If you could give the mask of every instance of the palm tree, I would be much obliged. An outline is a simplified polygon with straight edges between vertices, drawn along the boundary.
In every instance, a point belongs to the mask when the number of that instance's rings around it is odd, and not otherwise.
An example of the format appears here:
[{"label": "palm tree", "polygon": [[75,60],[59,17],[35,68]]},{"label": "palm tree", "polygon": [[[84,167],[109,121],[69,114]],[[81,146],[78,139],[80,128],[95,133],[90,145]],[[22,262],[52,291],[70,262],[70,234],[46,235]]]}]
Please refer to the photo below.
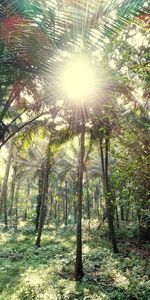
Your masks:
[{"label": "palm tree", "polygon": [[83,189],[83,173],[85,154],[85,121],[84,116],[82,116],[81,123],[81,128],[80,147],[80,155],[79,162],[78,181],[78,194],[77,213],[77,243],[76,254],[75,273],[75,279],[78,280],[82,279],[83,275],[84,277],[82,258],[82,209]]},{"label": "palm tree", "polygon": [[2,206],[4,210],[4,218],[5,228],[7,229],[8,224],[7,207],[7,186],[8,180],[11,164],[12,157],[13,155],[13,151],[14,141],[15,140],[11,139],[9,144],[8,157],[5,170],[5,173],[2,186],[1,193],[1,200],[0,205],[1,203],[0,207],[2,211]]},{"label": "palm tree", "polygon": [[[129,0],[104,1],[97,4],[97,1],[81,1],[77,4],[75,1],[66,1],[63,6],[61,1],[51,1],[46,3],[46,14],[43,5],[43,1],[34,2],[30,1],[25,6],[21,5],[19,1],[14,1],[11,7],[5,2],[1,5],[4,11],[4,19],[2,24],[3,44],[7,49],[6,53],[11,52],[11,58],[2,56],[2,61],[3,65],[7,64],[16,70],[22,71],[25,82],[29,82],[31,78],[41,84],[44,89],[46,84],[51,87],[48,92],[50,103],[57,100],[61,94],[60,91],[56,92],[56,87],[58,79],[56,69],[60,62],[64,62],[64,57],[66,54],[67,60],[71,52],[80,54],[86,48],[86,52],[90,53],[93,60],[94,55],[97,61],[102,60],[103,56],[100,54],[109,52],[112,40],[116,40],[117,44],[117,39],[124,28],[128,26],[132,21],[138,22],[141,13],[143,16],[144,6],[144,1],[136,0],[131,1]],[[65,121],[69,122],[72,117],[70,129],[77,133],[81,134],[80,156],[78,188],[78,215],[77,238],[76,280],[83,276],[82,259],[81,223],[82,213],[82,192],[83,170],[84,152],[85,124],[83,118],[81,122],[79,115],[76,121],[80,120],[82,127],[80,131],[75,128],[73,115],[76,111],[72,113],[73,107],[67,110],[65,106],[61,108],[68,111],[69,118],[63,116]],[[113,80],[108,80],[108,84],[104,87],[106,94],[101,93],[101,97],[97,99],[97,103],[98,107],[96,113],[91,106],[88,112],[88,119],[92,118],[100,114],[105,105],[105,100],[112,100],[112,95],[120,94],[124,94],[124,80],[120,85],[121,78],[116,76],[115,76],[116,71],[112,72]],[[105,140],[105,148],[106,152],[105,159],[105,169],[103,173],[105,180],[105,193],[109,192],[108,179],[108,161],[109,137],[106,133]],[[15,19],[10,21],[14,23],[10,30],[7,17],[9,15]],[[104,67],[108,64],[107,60],[103,61]],[[20,26],[17,32],[18,24],[29,26]],[[129,98],[129,89],[125,88]],[[26,39],[26,30],[29,34]],[[98,70],[102,66],[98,64]],[[106,75],[109,77],[109,69]],[[10,106],[8,101],[6,107]],[[10,39],[7,38],[11,35]]]},{"label": "palm tree", "polygon": [[50,156],[51,152],[50,150],[51,142],[51,138],[50,136],[46,151],[46,159],[44,165],[43,173],[43,177],[41,178],[42,182],[41,196],[40,209],[39,222],[38,226],[38,230],[37,237],[35,245],[38,247],[40,247],[41,237],[42,233],[42,229],[44,225],[44,221],[46,214],[46,202],[48,195],[48,183],[50,167]]}]

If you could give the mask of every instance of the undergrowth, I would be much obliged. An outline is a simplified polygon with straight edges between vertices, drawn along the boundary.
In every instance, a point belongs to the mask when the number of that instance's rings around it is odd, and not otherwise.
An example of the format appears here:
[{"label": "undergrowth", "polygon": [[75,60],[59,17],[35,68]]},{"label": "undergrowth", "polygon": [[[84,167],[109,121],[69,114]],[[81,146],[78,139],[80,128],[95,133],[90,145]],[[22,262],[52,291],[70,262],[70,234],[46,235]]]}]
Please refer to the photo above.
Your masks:
[{"label": "undergrowth", "polygon": [[150,265],[148,259],[148,250],[149,246],[139,245],[130,239],[132,236],[130,231],[127,241],[120,237],[121,233],[118,231],[118,240],[120,251],[119,255],[112,254],[111,245],[106,232],[105,228],[98,231],[94,225],[90,232],[84,226],[83,235],[83,260],[85,276],[81,282],[77,283],[74,279],[75,251],[76,245],[75,228],[69,224],[67,229],[62,227],[58,228],[52,227],[44,229],[41,248],[34,247],[35,237],[34,228],[30,225],[25,225],[17,231],[11,229],[5,232],[1,229],[1,238],[0,243],[1,247],[0,258],[0,300],[30,300],[34,299],[53,300],[71,300],[75,299],[86,300],[110,300],[114,299],[119,300],[146,300],[150,299]]}]

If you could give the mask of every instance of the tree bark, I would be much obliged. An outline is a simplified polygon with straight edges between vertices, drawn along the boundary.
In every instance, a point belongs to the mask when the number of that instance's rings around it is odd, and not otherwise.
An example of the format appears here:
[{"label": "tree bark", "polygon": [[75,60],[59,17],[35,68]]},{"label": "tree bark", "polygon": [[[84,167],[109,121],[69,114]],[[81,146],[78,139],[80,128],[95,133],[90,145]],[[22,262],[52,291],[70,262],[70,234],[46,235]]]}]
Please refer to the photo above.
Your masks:
[{"label": "tree bark", "polygon": [[67,226],[68,222],[68,183],[66,179],[65,184],[65,226]]},{"label": "tree bark", "polygon": [[115,235],[113,220],[112,209],[112,207],[110,195],[110,188],[108,171],[109,165],[109,151],[110,147],[109,134],[109,130],[106,130],[105,145],[105,158],[104,160],[104,155],[102,141],[100,138],[100,146],[101,158],[102,172],[103,176],[103,180],[104,198],[105,196],[107,214],[109,230],[110,237],[112,242],[113,250],[114,253],[118,253],[119,252],[117,246]]},{"label": "tree bark", "polygon": [[11,184],[10,193],[10,201],[9,216],[11,217],[13,212],[13,208],[14,196],[15,186],[16,180],[17,166],[17,165],[16,162],[13,168],[13,171]]},{"label": "tree bark", "polygon": [[115,209],[116,215],[116,220],[117,226],[119,229],[120,226],[119,221],[118,208],[116,203]]},{"label": "tree bark", "polygon": [[124,214],[124,208],[122,204],[120,206],[120,211],[121,221],[124,222],[125,221]]},{"label": "tree bark", "polygon": [[74,201],[74,225],[76,225],[77,221],[77,207],[75,199]]},{"label": "tree bark", "polygon": [[114,253],[119,253],[117,246],[115,234],[113,221],[112,208],[111,200],[110,195],[109,174],[108,176],[109,157],[110,142],[109,137],[109,129],[106,133],[105,146],[105,151],[106,149],[105,156],[105,169],[106,175],[105,173],[106,179],[106,197],[107,211],[108,217],[109,229],[112,242],[113,250]]},{"label": "tree bark", "polygon": [[95,204],[94,202],[95,208],[94,212],[95,218],[96,216],[99,220],[100,211],[99,210],[99,204],[100,206],[99,199],[99,192],[98,185],[96,185],[96,188],[94,194],[94,200]]},{"label": "tree bark", "polygon": [[26,221],[28,212],[28,204],[29,200],[30,188],[30,184],[28,181],[27,188],[26,196],[25,203],[25,209],[23,217],[23,221]]},{"label": "tree bark", "polygon": [[79,280],[84,276],[82,258],[82,207],[83,189],[83,171],[84,165],[85,147],[85,123],[83,117],[82,120],[81,134],[80,145],[80,154],[79,167],[78,186],[78,195],[77,214],[77,242],[76,255],[75,274],[75,279],[78,280]]},{"label": "tree bark", "polygon": [[90,202],[89,187],[89,182],[88,173],[86,169],[86,190],[87,194],[86,192],[87,196],[86,194],[87,198],[87,213],[88,225],[89,231],[90,229],[90,220],[91,216],[90,207]]},{"label": "tree bark", "polygon": [[49,177],[50,163],[50,141],[49,141],[47,149],[47,156],[45,164],[44,173],[43,183],[42,190],[42,194],[40,210],[39,224],[38,229],[37,238],[35,244],[35,246],[40,247],[41,241],[42,229],[43,229],[46,213],[46,203],[48,192],[48,181]]},{"label": "tree bark", "polygon": [[39,227],[40,210],[41,207],[42,195],[43,180],[44,176],[44,168],[45,167],[41,166],[41,170],[39,172],[38,187],[37,203],[36,212],[35,228],[35,232],[37,232]]},{"label": "tree bark", "polygon": [[55,222],[56,224],[57,214],[57,201],[55,199],[54,204],[54,216]]},{"label": "tree bark", "polygon": [[19,197],[20,183],[20,179],[19,177],[18,182],[16,187],[15,198],[15,223],[14,226],[16,230],[18,227],[18,203]]},{"label": "tree bark", "polygon": [[48,215],[47,224],[49,225],[52,220],[52,216],[53,206],[53,194],[51,191],[50,196],[50,205]]},{"label": "tree bark", "polygon": [[76,225],[77,219],[77,209],[76,196],[77,186],[77,182],[74,182],[73,187],[73,209],[74,221],[74,225]]},{"label": "tree bark", "polygon": [[11,161],[13,153],[13,140],[12,138],[9,144],[9,150],[6,166],[5,170],[5,174],[2,187],[1,196],[0,211],[2,211],[2,207],[4,212],[4,217],[5,229],[7,229],[8,225],[7,207],[7,188],[8,180],[10,169]]}]

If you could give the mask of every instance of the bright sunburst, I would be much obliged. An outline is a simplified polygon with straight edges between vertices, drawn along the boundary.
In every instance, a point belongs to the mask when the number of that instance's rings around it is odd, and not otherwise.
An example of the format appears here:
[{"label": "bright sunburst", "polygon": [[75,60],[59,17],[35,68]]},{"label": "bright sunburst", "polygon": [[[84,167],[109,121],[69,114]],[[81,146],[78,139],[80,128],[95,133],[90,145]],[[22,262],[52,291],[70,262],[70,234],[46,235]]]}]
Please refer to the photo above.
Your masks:
[{"label": "bright sunburst", "polygon": [[61,89],[64,95],[65,96],[69,99],[75,102],[84,102],[88,101],[92,98],[93,98],[96,92],[96,76],[94,68],[88,61],[88,60],[84,58],[80,58],[75,60],[68,63],[64,68],[62,72],[61,81]]}]

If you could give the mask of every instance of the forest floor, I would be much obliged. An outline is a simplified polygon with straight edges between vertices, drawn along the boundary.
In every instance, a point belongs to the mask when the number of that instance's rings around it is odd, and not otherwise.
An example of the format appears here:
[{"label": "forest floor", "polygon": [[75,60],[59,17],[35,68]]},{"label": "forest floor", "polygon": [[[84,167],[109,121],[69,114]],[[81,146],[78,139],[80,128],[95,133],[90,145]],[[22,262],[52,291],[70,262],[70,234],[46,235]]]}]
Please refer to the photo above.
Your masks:
[{"label": "forest floor", "polygon": [[35,239],[35,235],[33,225],[21,224],[17,232],[12,228],[5,232],[1,225],[0,252],[0,300],[31,300],[35,299],[52,300],[72,300],[76,299],[85,300],[109,299],[128,300],[146,300],[150,299],[150,244],[140,244],[138,239],[132,238],[128,230],[127,236],[123,231],[125,226],[118,232],[117,237],[120,254],[116,255],[112,254],[111,245],[108,239],[105,228],[97,230],[97,225],[93,223],[90,232],[85,225],[83,231],[83,262],[85,275],[81,283],[77,283],[74,279],[75,252],[76,246],[76,231],[74,226],[69,225],[67,229],[63,227],[57,228],[53,226],[43,230],[41,248],[34,247]]}]

